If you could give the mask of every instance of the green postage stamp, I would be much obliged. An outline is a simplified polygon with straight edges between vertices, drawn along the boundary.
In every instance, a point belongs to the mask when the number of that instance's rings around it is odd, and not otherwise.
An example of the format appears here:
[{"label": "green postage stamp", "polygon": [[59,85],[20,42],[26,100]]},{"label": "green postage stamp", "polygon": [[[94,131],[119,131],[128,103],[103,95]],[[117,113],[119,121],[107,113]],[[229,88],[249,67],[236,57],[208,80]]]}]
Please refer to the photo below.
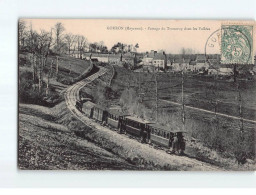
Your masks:
[{"label": "green postage stamp", "polygon": [[221,28],[221,63],[224,64],[252,64],[254,63],[253,52],[254,45],[253,44],[253,25],[222,25]]}]

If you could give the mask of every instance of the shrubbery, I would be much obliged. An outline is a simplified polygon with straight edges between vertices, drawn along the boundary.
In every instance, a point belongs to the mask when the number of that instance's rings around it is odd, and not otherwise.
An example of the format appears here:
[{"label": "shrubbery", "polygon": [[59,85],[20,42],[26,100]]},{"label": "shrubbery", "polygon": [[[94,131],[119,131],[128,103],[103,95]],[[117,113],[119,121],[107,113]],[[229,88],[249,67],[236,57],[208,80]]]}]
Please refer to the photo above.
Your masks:
[{"label": "shrubbery", "polygon": [[57,81],[65,85],[70,85],[74,82],[73,81],[71,78],[60,75],[58,75],[56,79]]},{"label": "shrubbery", "polygon": [[32,72],[25,71],[21,71],[19,76],[20,80],[19,87],[19,102],[22,103],[36,104],[41,105],[48,106],[52,106],[60,102],[63,99],[59,95],[53,88],[49,88],[48,96],[46,96],[46,85],[43,81],[42,83],[41,90],[39,93],[38,84],[38,78],[35,78],[35,81],[32,80],[33,77]]}]

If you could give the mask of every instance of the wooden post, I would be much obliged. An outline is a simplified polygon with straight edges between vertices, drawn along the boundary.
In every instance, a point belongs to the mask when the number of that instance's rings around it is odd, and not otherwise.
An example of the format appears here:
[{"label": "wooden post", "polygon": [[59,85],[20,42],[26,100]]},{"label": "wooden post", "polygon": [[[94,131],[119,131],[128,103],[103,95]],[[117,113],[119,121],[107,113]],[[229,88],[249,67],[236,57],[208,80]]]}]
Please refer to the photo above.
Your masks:
[{"label": "wooden post", "polygon": [[40,58],[38,62],[39,62],[39,67],[38,65],[39,69],[39,74],[38,77],[39,75],[38,80],[39,78],[38,82],[39,94],[41,91],[41,87],[42,73],[42,59],[40,56],[41,60]]},{"label": "wooden post", "polygon": [[184,73],[182,69],[182,98],[181,96],[182,102],[182,119],[183,129],[181,130],[185,131],[185,110],[184,95]]},{"label": "wooden post", "polygon": [[238,90],[238,94],[239,106],[239,110],[240,124],[240,132],[243,133],[244,131],[243,127],[244,125],[243,119],[242,106],[242,99],[241,92],[239,84],[237,85],[238,87],[237,86]]},{"label": "wooden post", "polygon": [[48,98],[49,90],[49,82],[50,72],[48,72],[47,77],[46,90],[46,95]]},{"label": "wooden post", "polygon": [[158,85],[157,78],[157,74],[155,71],[154,75],[155,73],[155,85],[156,89],[155,87],[156,97],[156,123],[158,120]]},{"label": "wooden post", "polygon": [[33,53],[32,59],[32,63],[33,77],[33,81],[35,81],[35,66],[36,60],[34,55]]},{"label": "wooden post", "polygon": [[52,59],[50,67],[50,76],[52,76],[52,71],[53,63],[53,59]]},{"label": "wooden post", "polygon": [[46,57],[42,58],[44,59],[44,62],[43,63],[45,68],[47,59]]},{"label": "wooden post", "polygon": [[56,58],[56,75],[58,75],[59,64],[58,63],[58,55]]},{"label": "wooden post", "polygon": [[140,101],[141,91],[141,84],[140,71],[139,72],[139,99]]},{"label": "wooden post", "polygon": [[218,103],[217,94],[218,96],[217,91],[217,86],[218,72],[219,71],[217,68],[217,74],[215,76],[215,84],[214,82],[215,86],[214,88],[215,92],[215,117],[217,120],[217,109]]},{"label": "wooden post", "polygon": [[234,81],[236,84],[237,76],[237,65],[236,64],[232,66],[234,66],[233,72],[234,70]]}]

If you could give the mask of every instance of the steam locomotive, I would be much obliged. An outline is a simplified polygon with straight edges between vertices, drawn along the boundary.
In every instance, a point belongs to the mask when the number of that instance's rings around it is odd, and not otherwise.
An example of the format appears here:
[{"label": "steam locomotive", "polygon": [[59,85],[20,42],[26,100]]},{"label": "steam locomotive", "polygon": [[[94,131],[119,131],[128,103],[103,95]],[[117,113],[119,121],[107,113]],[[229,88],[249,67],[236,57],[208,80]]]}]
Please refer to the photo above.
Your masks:
[{"label": "steam locomotive", "polygon": [[159,124],[154,123],[123,113],[117,110],[109,109],[89,101],[84,102],[78,101],[76,104],[77,109],[88,117],[107,125],[111,128],[113,128],[120,133],[128,134],[133,136],[139,138],[142,143],[152,143],[158,146],[163,147],[168,149],[172,149],[173,153],[183,154],[185,149],[185,141],[183,136],[184,132],[177,130],[172,129],[169,127],[163,126]]}]

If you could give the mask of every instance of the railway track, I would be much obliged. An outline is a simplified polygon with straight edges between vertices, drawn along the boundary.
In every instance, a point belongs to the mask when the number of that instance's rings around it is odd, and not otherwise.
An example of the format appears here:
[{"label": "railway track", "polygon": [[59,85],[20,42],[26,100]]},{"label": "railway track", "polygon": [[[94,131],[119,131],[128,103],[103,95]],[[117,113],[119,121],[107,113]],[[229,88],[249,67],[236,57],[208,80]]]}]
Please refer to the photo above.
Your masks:
[{"label": "railway track", "polygon": [[[221,116],[237,120],[241,120],[241,118],[239,117],[234,116],[230,115],[217,112],[216,113],[213,111],[211,111],[204,109],[199,108],[186,105],[185,104],[185,108],[192,109],[190,110],[195,110],[207,113],[214,114],[214,115],[216,114],[217,116]],[[160,99],[158,99],[169,104],[177,105],[178,106],[182,106],[182,104],[172,101],[168,100]],[[254,120],[247,119],[243,118],[243,121],[256,124],[256,121]]]},{"label": "railway track", "polygon": [[[64,94],[65,100],[67,107],[73,115],[74,116],[79,120],[85,124],[91,127],[93,127],[97,129],[100,129],[104,131],[111,132],[111,130],[105,127],[104,127],[90,119],[77,110],[75,106],[77,100],[79,100],[79,91],[88,84],[103,75],[109,70],[103,67],[101,67],[99,71],[85,79],[76,83],[68,88]],[[202,170],[211,171],[219,171],[224,170],[220,168],[201,161],[184,156],[173,156],[174,158],[178,158],[181,162],[183,161],[187,163],[190,163],[190,165],[194,165],[198,167],[202,167]],[[161,154],[162,155],[166,155],[167,158],[170,158],[170,154],[166,154],[166,152],[162,150],[158,150]],[[142,145],[148,148],[147,149],[156,150],[152,148],[153,147],[148,145]],[[121,136],[123,135],[118,135]]]}]

